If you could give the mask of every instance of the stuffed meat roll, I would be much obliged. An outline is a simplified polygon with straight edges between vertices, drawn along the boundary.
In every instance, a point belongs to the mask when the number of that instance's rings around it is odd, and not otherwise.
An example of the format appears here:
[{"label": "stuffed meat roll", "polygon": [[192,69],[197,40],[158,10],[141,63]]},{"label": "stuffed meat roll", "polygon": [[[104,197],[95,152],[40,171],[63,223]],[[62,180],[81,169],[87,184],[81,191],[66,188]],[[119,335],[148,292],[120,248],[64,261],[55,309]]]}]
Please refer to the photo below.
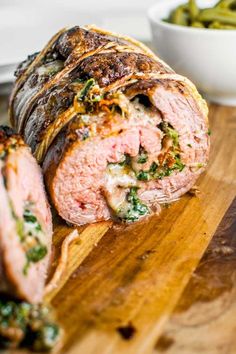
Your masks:
[{"label": "stuffed meat roll", "polygon": [[176,200],[194,185],[199,175],[205,170],[209,155],[208,114],[206,103],[189,80],[177,74],[142,44],[132,39],[102,30],[92,26],[83,28],[77,27],[59,32],[40,53],[28,59],[17,71],[17,78],[10,105],[11,120],[13,125],[31,147],[35,156],[42,165],[48,190],[53,203],[60,216],[70,223],[80,225],[112,218],[127,222],[133,222],[153,213],[159,213],[162,205]]}]

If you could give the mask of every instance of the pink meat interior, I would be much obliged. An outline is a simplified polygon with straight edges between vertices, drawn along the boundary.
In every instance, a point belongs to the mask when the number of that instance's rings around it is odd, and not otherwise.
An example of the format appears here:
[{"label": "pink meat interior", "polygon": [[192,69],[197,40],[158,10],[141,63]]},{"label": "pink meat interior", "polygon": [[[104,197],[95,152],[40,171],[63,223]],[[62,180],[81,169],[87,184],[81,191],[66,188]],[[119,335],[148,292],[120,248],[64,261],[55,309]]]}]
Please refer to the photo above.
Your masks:
[{"label": "pink meat interior", "polygon": [[[51,213],[47,202],[43,184],[41,172],[35,160],[32,156],[27,148],[21,147],[7,157],[5,168],[5,177],[7,185],[8,194],[4,186],[3,175],[0,179],[1,208],[4,212],[0,211],[1,217],[0,222],[3,224],[0,229],[2,233],[1,238],[3,253],[3,262],[7,277],[14,286],[18,295],[27,300],[34,303],[42,301],[43,292],[51,246],[52,228]],[[25,252],[22,247],[19,236],[17,233],[16,218],[23,218],[24,206],[30,202],[32,206],[32,211],[37,218],[43,230],[43,239],[40,241],[48,247],[48,254],[44,259],[37,263],[31,263],[26,276],[23,271],[26,261]]]},{"label": "pink meat interior", "polygon": [[[162,138],[163,134],[157,125],[163,120],[171,125],[179,133],[179,143],[181,151],[181,160],[186,165],[182,172],[177,171],[162,179],[139,183],[138,195],[141,200],[150,205],[157,205],[175,200],[192,187],[200,173],[204,170],[206,162],[208,158],[209,142],[207,134],[207,123],[191,97],[185,97],[179,92],[171,92],[159,86],[152,96],[152,103],[159,108],[162,114],[151,115],[149,120],[141,118],[148,112],[141,112],[134,109],[131,119],[127,122],[120,116],[120,122],[106,138],[98,136],[83,142],[74,143],[61,159],[52,183],[52,199],[60,215],[69,222],[77,224],[84,224],[109,219],[112,214],[104,196],[105,172],[108,164],[120,162],[125,153],[132,157],[137,156],[141,145],[149,155],[158,156],[162,148]],[[45,167],[53,156],[53,149],[49,152],[45,162]]]}]

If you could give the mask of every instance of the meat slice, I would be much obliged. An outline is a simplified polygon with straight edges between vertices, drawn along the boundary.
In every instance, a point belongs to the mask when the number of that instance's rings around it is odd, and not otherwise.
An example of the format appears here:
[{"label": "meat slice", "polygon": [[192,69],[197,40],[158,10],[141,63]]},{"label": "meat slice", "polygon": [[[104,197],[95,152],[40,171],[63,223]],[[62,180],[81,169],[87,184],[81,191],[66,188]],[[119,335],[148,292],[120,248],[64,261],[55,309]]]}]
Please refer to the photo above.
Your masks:
[{"label": "meat slice", "polygon": [[[16,98],[25,95],[24,89],[18,89],[13,108],[13,123],[16,129],[22,132],[26,141],[32,148],[33,153],[42,166],[51,200],[61,217],[70,223],[80,225],[113,218],[118,221],[132,222],[151,214],[160,212],[162,204],[171,202],[177,199],[192,187],[201,173],[205,170],[209,157],[208,112],[206,104],[190,81],[176,73],[145,46],[133,39],[90,26],[84,29],[77,26],[63,32],[52,47],[63,57],[63,68],[58,74],[41,85],[39,91],[34,92],[29,101],[23,99],[20,104]],[[16,118],[18,109],[22,116],[22,125]],[[30,75],[37,74],[39,69],[37,65]],[[27,88],[27,79],[23,85]]]},{"label": "meat slice", "polygon": [[[137,197],[142,205],[148,206],[144,215],[160,211],[160,205],[177,199],[192,187],[206,166],[209,148],[208,126],[204,117],[199,112],[194,100],[186,90],[184,98],[180,92],[181,84],[174,87],[165,82],[152,82],[152,89],[148,93],[144,91],[145,97],[153,101],[153,108],[147,108],[141,103],[143,99],[139,90],[136,98],[132,95],[132,100],[128,102],[128,111],[125,120],[120,113],[113,114],[111,119],[108,112],[100,113],[100,117],[89,117],[92,121],[89,126],[81,126],[80,118],[75,118],[60,134],[49,149],[43,164],[46,181],[53,202],[60,215],[70,223],[79,224],[85,224],[115,217],[121,220],[134,221],[140,218],[142,214],[133,218],[123,214],[130,214],[131,204],[127,202],[131,188],[137,188]],[[126,95],[130,94],[135,87],[131,87],[126,90]],[[173,141],[171,133],[178,142]],[[165,155],[166,164],[162,161]],[[159,107],[159,113],[154,107]],[[122,208],[121,213],[117,210]]]},{"label": "meat slice", "polygon": [[8,127],[0,127],[0,239],[0,257],[1,261],[0,282],[0,287],[1,291],[32,303],[37,303],[42,301],[44,286],[46,278],[51,249],[52,229],[52,219],[44,188],[42,174],[38,165],[30,150],[19,136],[14,134]]}]

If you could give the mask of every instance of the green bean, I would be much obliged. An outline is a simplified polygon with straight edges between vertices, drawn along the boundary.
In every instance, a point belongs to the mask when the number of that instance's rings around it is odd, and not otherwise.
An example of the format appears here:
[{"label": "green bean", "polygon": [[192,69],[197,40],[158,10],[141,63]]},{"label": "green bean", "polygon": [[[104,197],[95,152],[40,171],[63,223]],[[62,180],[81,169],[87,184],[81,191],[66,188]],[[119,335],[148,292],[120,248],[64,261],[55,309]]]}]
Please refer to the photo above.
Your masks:
[{"label": "green bean", "polygon": [[177,7],[173,12],[170,19],[173,24],[184,26],[188,26],[188,16],[186,12],[186,6],[180,5],[182,6]]},{"label": "green bean", "polygon": [[217,21],[214,21],[211,23],[210,24],[208,27],[208,28],[215,29],[220,29],[221,23]]},{"label": "green bean", "polygon": [[188,6],[189,10],[189,14],[192,22],[193,21],[194,21],[199,14],[199,9],[196,3],[196,0],[189,0]]},{"label": "green bean", "polygon": [[182,4],[172,11],[168,19],[162,21],[166,21],[177,25],[194,27],[197,28],[226,29],[236,29],[236,0],[221,0],[212,8],[200,9],[198,8],[196,0],[188,0],[187,4]]},{"label": "green bean", "polygon": [[221,0],[216,4],[215,8],[231,9],[230,8],[232,7],[230,6],[235,6],[236,4],[236,0]]},{"label": "green bean", "polygon": [[218,21],[213,21],[208,27],[208,28],[215,29],[221,29],[222,24]]},{"label": "green bean", "polygon": [[219,9],[206,9],[201,11],[197,19],[198,21],[203,22],[212,22],[216,21],[220,22],[224,24],[232,25],[236,25],[236,12],[230,11],[231,10]]},{"label": "green bean", "polygon": [[191,23],[191,27],[200,28],[205,28],[204,24],[198,21],[195,21]]},{"label": "green bean", "polygon": [[221,28],[219,29],[227,29],[225,30],[229,29],[227,30],[231,29],[236,30],[236,26],[224,25],[221,24]]},{"label": "green bean", "polygon": [[224,30],[234,29],[235,31],[236,27],[236,26],[228,25],[224,25],[221,23],[217,21],[215,21],[211,23],[208,27],[208,28],[213,29],[226,29]]}]

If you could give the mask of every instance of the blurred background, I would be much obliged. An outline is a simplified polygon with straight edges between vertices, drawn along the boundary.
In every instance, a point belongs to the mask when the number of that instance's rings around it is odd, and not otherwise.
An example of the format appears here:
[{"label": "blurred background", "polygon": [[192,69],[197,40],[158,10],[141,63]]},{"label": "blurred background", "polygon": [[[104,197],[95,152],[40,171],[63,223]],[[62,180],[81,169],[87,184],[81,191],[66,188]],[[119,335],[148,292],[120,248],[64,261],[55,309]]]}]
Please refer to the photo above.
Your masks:
[{"label": "blurred background", "polygon": [[148,8],[156,2],[155,0],[120,0],[116,1],[108,0],[25,0],[0,0],[0,84],[8,82],[13,80],[13,74],[16,64],[25,59],[28,54],[39,50],[43,47],[50,37],[62,27],[77,25],[94,24],[105,28],[132,36],[149,43],[151,36],[146,13]]}]

